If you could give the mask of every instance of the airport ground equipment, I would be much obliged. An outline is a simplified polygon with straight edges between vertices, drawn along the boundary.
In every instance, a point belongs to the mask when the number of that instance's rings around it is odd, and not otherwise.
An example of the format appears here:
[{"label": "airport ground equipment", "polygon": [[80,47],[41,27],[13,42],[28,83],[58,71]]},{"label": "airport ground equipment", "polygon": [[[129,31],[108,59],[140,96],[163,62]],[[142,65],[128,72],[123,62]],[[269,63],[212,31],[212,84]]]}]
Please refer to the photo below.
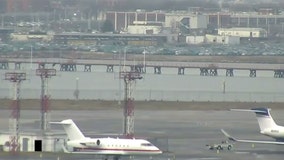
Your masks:
[{"label": "airport ground equipment", "polygon": [[209,150],[216,150],[214,149],[219,150],[225,150],[223,149],[231,150],[233,148],[233,144],[232,144],[227,141],[222,141],[221,143],[213,144],[209,144],[205,145],[207,146]]}]

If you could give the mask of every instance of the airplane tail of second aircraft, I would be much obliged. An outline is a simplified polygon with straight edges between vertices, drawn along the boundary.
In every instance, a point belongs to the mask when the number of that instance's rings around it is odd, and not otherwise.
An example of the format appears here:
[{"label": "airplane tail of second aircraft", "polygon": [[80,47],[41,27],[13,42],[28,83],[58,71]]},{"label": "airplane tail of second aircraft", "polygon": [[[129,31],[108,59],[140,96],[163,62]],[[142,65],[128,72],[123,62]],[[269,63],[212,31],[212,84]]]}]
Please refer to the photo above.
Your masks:
[{"label": "airplane tail of second aircraft", "polygon": [[67,135],[69,140],[73,140],[84,139],[85,137],[78,127],[77,126],[73,121],[72,119],[65,119],[67,120],[63,120],[60,122],[49,122],[52,124],[61,124],[63,127]]},{"label": "airplane tail of second aircraft", "polygon": [[268,108],[254,108],[252,109],[255,113],[258,121],[259,126],[261,131],[265,131],[264,130],[269,128],[273,128],[277,127],[277,125],[272,117],[270,113],[270,109]]},{"label": "airplane tail of second aircraft", "polygon": [[234,111],[246,111],[253,112],[257,115],[256,116],[259,126],[261,132],[265,130],[270,128],[274,128],[278,126],[277,125],[272,117],[270,113],[270,108],[253,108],[249,110],[241,109],[231,109]]}]

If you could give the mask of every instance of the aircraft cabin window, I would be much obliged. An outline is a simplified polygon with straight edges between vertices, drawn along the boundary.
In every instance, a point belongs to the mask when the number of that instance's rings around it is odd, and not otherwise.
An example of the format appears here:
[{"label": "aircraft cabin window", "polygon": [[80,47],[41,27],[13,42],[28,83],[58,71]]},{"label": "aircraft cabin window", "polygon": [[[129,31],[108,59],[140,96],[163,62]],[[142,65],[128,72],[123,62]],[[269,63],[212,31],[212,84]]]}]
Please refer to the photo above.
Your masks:
[{"label": "aircraft cabin window", "polygon": [[141,146],[154,146],[150,143],[141,143]]},{"label": "aircraft cabin window", "polygon": [[279,133],[279,130],[271,130],[271,132],[275,133]]}]

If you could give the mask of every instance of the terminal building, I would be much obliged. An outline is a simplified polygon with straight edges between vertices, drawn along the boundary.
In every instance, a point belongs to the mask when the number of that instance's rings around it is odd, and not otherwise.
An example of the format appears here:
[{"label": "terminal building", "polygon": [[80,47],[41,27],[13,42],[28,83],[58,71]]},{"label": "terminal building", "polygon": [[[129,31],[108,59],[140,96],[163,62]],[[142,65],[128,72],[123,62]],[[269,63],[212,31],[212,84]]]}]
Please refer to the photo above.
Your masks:
[{"label": "terminal building", "polygon": [[[219,42],[229,44],[238,44],[240,39],[241,40],[245,38],[262,39],[272,36],[279,36],[283,33],[284,19],[284,15],[275,13],[267,12],[267,10],[260,10],[257,12],[247,12],[237,13],[221,11],[222,12],[209,12],[203,11],[197,12],[187,11],[165,12],[161,11],[151,12],[141,10],[134,12],[116,12],[112,11],[106,13],[106,19],[112,21],[116,31],[127,31],[131,34],[144,34],[151,33],[155,34],[159,31],[163,33],[172,34],[176,34],[176,38],[171,38],[173,42],[183,42],[192,44],[207,43],[215,43]],[[148,30],[147,22],[152,22],[161,24],[161,27],[157,28],[155,33],[153,28]],[[137,25],[138,21],[146,23]],[[211,37],[215,34],[214,38]]]},{"label": "terminal building", "polygon": [[162,22],[158,22],[144,21],[134,21],[132,25],[128,25],[127,29],[127,33],[132,34],[157,34],[162,33],[163,27],[164,26]]},{"label": "terminal building", "polygon": [[161,45],[165,43],[171,43],[176,39],[176,35],[160,34],[105,34],[101,33],[97,34],[83,33],[62,33],[60,34],[55,34],[54,37],[54,41],[57,43],[71,44],[76,45],[89,44],[96,45],[108,43],[112,42],[114,44],[120,44],[139,45],[150,45],[154,46],[157,45]]},{"label": "terminal building", "polygon": [[266,38],[267,36],[267,31],[261,28],[219,28],[218,31],[218,35],[225,36],[237,36],[241,38]]},{"label": "terminal building", "polygon": [[186,43],[189,44],[204,44],[202,43],[211,44],[228,44],[226,45],[234,44],[232,45],[240,44],[240,37],[236,36],[229,36],[215,35],[207,34],[204,36],[186,36]]},{"label": "terminal building", "polygon": [[134,24],[133,22],[138,21],[160,22],[165,22],[165,13],[161,11],[159,11],[147,12],[142,10],[138,10],[134,12],[120,12],[112,11],[106,12],[106,19],[111,21],[114,27],[115,32],[116,31],[119,31],[126,30],[128,26]]},{"label": "terminal building", "polygon": [[11,36],[11,40],[14,41],[51,41],[53,38],[53,34],[47,33],[48,32],[36,31],[30,31],[30,32],[22,34],[23,33],[12,33]]},{"label": "terminal building", "polygon": [[189,13],[190,12],[174,12],[168,13],[161,11],[147,12],[142,10],[138,10],[135,12],[116,12],[114,11],[106,12],[106,20],[110,20],[114,26],[114,30],[118,32],[127,30],[127,28],[131,28],[138,25],[137,22],[143,22],[152,23],[152,24],[156,23],[155,26],[159,25],[163,25],[163,29],[166,30],[170,30],[172,34],[173,33],[178,33],[179,31],[178,27],[182,26],[188,29],[206,29],[207,27],[207,16],[205,15]]},{"label": "terminal building", "polygon": [[188,29],[206,29],[208,24],[207,21],[207,16],[199,14],[194,14],[186,12],[179,12],[175,13],[176,12],[172,13],[166,13],[165,16],[166,16],[165,21],[165,27],[176,28],[181,25],[184,25],[188,27]]},{"label": "terminal building", "polygon": [[[204,12],[178,11],[174,12],[156,11],[149,12],[142,10],[137,10],[134,12],[125,12],[109,11],[105,13],[102,20],[108,20],[113,23],[114,33],[88,33],[74,32],[58,33],[54,35],[42,34],[19,34],[15,33],[10,35],[11,31],[4,30],[0,30],[1,41],[13,40],[18,41],[50,41],[54,40],[57,43],[91,45],[109,44],[140,45],[162,45],[166,43],[180,43],[189,42],[195,44],[197,44],[206,40],[206,35],[227,36],[231,36],[243,38],[265,38],[271,36],[279,36],[283,35],[284,21],[284,14],[276,14],[269,12],[249,12],[243,13],[217,12],[211,13],[203,11]],[[230,43],[232,38],[227,38]],[[233,38],[234,43],[238,41]]]}]

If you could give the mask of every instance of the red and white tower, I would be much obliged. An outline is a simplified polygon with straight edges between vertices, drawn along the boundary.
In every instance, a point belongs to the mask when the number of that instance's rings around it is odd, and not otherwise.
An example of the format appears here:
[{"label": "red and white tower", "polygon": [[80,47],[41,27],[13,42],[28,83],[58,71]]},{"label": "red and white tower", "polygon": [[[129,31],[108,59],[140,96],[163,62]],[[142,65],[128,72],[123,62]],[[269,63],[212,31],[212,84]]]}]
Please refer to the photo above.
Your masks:
[{"label": "red and white tower", "polygon": [[41,80],[41,128],[42,132],[44,132],[49,129],[48,121],[48,117],[50,102],[49,103],[50,96],[48,93],[48,79],[56,75],[56,71],[55,69],[51,69],[39,68],[41,69],[36,69],[36,75],[39,76],[40,76]]},{"label": "red and white tower", "polygon": [[136,81],[136,79],[142,79],[142,77],[139,72],[135,72],[129,71],[131,72],[120,72],[120,79],[121,77],[124,81],[125,88],[124,93],[125,94],[124,99],[124,108],[123,106],[124,112],[124,116],[123,133],[124,135],[129,138],[133,137],[134,133],[134,99],[132,94],[133,92],[133,87]]},{"label": "red and white tower", "polygon": [[6,11],[9,12],[19,12],[28,11],[30,8],[31,3],[30,0],[6,0]]},{"label": "red and white tower", "polygon": [[26,73],[7,72],[6,74],[5,72],[5,80],[7,80],[13,83],[14,85],[14,93],[13,97],[12,110],[9,121],[9,129],[11,133],[10,137],[10,141],[9,148],[10,152],[15,153],[19,151],[20,150],[19,139],[19,127],[20,109],[20,85],[22,81],[26,80]]}]

